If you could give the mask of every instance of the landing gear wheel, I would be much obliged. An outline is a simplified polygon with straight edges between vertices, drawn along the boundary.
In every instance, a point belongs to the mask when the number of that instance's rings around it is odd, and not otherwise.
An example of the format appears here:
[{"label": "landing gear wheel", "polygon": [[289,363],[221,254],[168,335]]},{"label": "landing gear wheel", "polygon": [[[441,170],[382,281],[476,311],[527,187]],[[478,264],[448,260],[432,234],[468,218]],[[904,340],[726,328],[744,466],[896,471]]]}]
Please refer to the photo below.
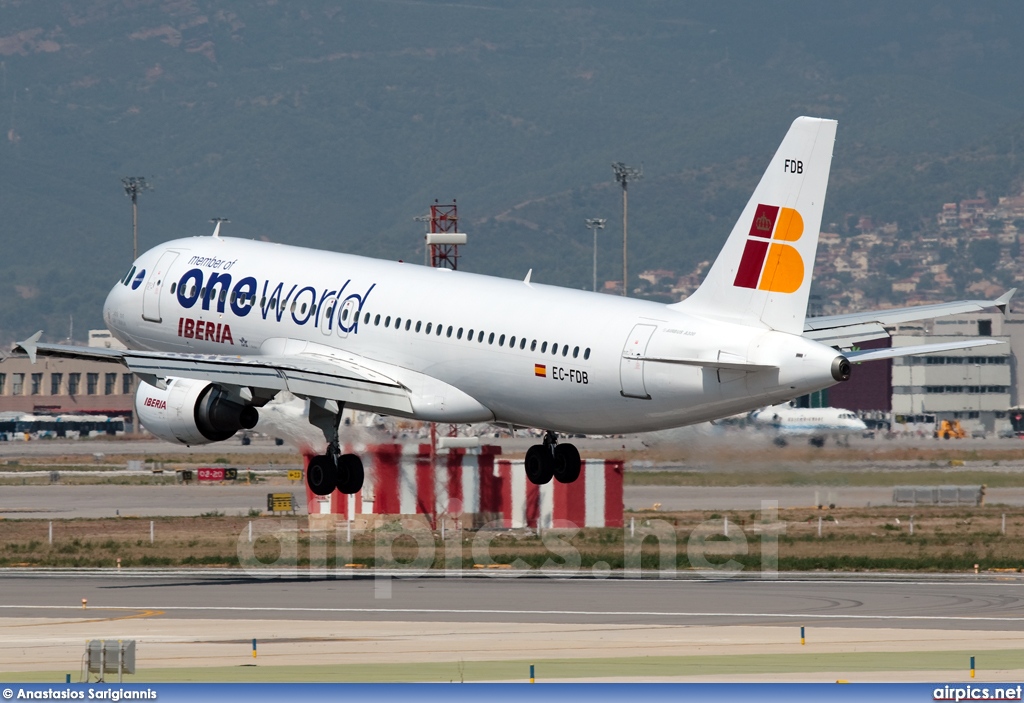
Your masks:
[{"label": "landing gear wheel", "polygon": [[525,468],[528,479],[533,483],[537,485],[543,485],[550,482],[554,474],[554,459],[551,451],[549,447],[545,445],[533,445],[528,449],[525,459]]},{"label": "landing gear wheel", "polygon": [[337,487],[338,470],[333,457],[329,455],[319,455],[311,458],[306,471],[307,485],[314,494],[321,496],[330,495]]},{"label": "landing gear wheel", "polygon": [[338,459],[339,477],[338,490],[345,494],[353,494],[358,492],[362,488],[364,480],[364,469],[360,457],[354,454],[344,454]]},{"label": "landing gear wheel", "polygon": [[561,483],[566,484],[572,483],[577,480],[581,472],[581,460],[580,455],[576,447],[572,444],[559,444],[554,447],[553,455],[554,465],[554,478]]}]

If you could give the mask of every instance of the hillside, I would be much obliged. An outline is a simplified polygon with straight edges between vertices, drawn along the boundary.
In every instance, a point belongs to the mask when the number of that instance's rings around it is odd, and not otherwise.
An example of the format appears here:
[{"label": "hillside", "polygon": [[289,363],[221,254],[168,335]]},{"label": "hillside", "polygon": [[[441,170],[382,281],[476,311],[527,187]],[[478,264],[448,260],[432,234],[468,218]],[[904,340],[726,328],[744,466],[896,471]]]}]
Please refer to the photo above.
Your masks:
[{"label": "hillside", "polygon": [[469,240],[463,267],[512,277],[534,268],[534,280],[583,287],[590,282],[590,240],[582,219],[607,216],[600,276],[618,277],[619,197],[609,163],[643,164],[646,178],[631,190],[631,271],[655,267],[685,272],[714,255],[790,121],[799,113],[835,117],[841,122],[825,219],[843,235],[864,215],[911,232],[946,201],[1012,191],[1020,177],[1023,47],[1017,38],[1024,6],[1002,3],[897,5],[881,2],[731,4],[483,2],[470,5],[426,2],[310,0],[252,3],[235,0],[77,0],[73,4],[0,0],[0,124],[6,137],[0,143],[0,339],[12,339],[44,327],[52,339],[65,336],[70,314],[78,331],[97,325],[104,293],[130,263],[131,211],[119,178],[142,174],[156,187],[139,201],[142,249],[173,237],[210,232],[209,217],[230,217],[226,233],[419,261],[421,225],[412,221],[435,199],[457,198]]}]

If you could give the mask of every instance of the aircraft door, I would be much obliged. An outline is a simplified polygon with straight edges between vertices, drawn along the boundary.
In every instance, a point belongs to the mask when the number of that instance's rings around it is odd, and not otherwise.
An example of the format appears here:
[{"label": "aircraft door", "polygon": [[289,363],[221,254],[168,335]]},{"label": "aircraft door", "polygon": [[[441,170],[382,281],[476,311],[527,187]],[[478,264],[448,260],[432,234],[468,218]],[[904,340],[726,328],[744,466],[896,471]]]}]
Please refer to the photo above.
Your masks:
[{"label": "aircraft door", "polygon": [[656,326],[649,324],[636,324],[628,337],[624,347],[620,364],[620,373],[621,395],[627,397],[650,399],[651,397],[646,390],[644,379],[644,364],[643,357]]},{"label": "aircraft door", "polygon": [[177,257],[179,252],[175,251],[164,251],[148,278],[143,294],[143,301],[142,316],[144,320],[160,323],[162,320],[160,305],[160,298],[167,274]]},{"label": "aircraft door", "polygon": [[334,325],[334,317],[338,302],[336,297],[328,297],[322,302],[321,309],[320,322],[319,327],[323,335],[328,335],[332,334]]},{"label": "aircraft door", "polygon": [[356,317],[359,312],[358,301],[354,298],[348,298],[342,305],[337,317],[337,333],[339,337],[346,338],[356,323]]}]

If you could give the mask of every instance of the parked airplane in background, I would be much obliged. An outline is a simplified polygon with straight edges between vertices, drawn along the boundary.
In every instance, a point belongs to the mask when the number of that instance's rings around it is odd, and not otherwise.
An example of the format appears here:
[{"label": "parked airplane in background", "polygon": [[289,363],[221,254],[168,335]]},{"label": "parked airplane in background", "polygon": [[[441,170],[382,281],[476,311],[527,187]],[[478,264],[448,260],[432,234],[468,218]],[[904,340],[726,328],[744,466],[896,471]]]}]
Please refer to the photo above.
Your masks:
[{"label": "parked airplane in background", "polygon": [[574,481],[580,473],[580,454],[571,443],[559,443],[557,433],[627,433],[689,425],[777,403],[850,379],[852,362],[995,344],[991,339],[863,351],[838,351],[856,341],[885,335],[884,324],[1004,305],[1009,297],[804,320],[836,130],[836,121],[803,117],[794,121],[700,288],[686,300],[670,305],[537,284],[504,279],[256,241],[211,236],[174,240],[142,254],[109,293],[104,309],[105,325],[129,350],[81,348],[39,343],[40,332],[18,346],[34,360],[38,355],[117,360],[142,379],[135,402],[140,422],[158,437],[188,445],[220,441],[256,424],[260,409],[284,389],[309,401],[309,422],[323,433],[327,447],[308,464],[307,481],[314,493],[357,492],[364,481],[360,458],[342,453],[338,429],[343,407],[442,423],[492,422],[547,430],[543,443],[528,449],[525,465],[531,482]]},{"label": "parked airplane in background", "polygon": [[850,410],[829,407],[823,408],[797,408],[788,403],[784,403],[750,413],[750,419],[755,425],[764,429],[770,429],[776,433],[775,443],[783,447],[787,442],[787,438],[799,436],[807,437],[811,445],[822,447],[828,437],[833,437],[840,441],[847,441],[850,435],[859,435],[867,429],[867,425]]}]

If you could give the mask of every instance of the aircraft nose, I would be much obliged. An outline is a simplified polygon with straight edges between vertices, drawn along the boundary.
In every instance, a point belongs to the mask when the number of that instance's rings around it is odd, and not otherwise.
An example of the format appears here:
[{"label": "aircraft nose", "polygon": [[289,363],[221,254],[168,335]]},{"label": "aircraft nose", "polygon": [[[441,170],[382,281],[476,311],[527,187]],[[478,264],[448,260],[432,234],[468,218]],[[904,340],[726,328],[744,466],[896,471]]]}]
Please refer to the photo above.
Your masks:
[{"label": "aircraft nose", "polygon": [[103,308],[103,317],[108,329],[111,329],[114,321],[114,314],[118,307],[119,299],[123,296],[122,291],[124,287],[119,280],[112,288],[107,295]]}]

